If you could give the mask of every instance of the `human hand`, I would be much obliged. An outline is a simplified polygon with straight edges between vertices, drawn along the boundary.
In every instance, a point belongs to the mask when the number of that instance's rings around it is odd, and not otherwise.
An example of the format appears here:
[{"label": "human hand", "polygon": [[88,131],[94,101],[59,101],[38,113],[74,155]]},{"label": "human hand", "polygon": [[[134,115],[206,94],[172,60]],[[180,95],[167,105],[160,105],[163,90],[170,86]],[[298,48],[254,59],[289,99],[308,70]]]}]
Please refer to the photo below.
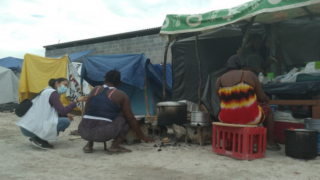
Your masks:
[{"label": "human hand", "polygon": [[75,120],[74,119],[72,115],[68,113],[67,116],[70,120],[71,121]]},{"label": "human hand", "polygon": [[141,139],[147,143],[151,142],[155,142],[155,140],[153,138],[145,137]]},{"label": "human hand", "polygon": [[83,102],[87,101],[87,96],[83,96],[81,97],[80,97],[76,100],[79,102]]}]

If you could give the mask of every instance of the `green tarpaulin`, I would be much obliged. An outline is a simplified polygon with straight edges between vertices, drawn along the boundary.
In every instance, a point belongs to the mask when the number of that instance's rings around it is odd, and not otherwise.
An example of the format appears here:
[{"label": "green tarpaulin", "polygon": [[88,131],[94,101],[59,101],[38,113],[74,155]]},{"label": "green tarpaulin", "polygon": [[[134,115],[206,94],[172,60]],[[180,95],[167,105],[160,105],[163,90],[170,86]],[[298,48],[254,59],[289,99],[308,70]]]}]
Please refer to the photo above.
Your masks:
[{"label": "green tarpaulin", "polygon": [[255,22],[262,23],[272,23],[281,21],[292,18],[314,14],[320,14],[320,0],[254,0],[233,8],[220,10],[216,10],[202,14],[176,15],[167,15],[164,22],[160,32],[160,35],[168,41],[169,41],[169,35],[171,35],[170,42],[174,39],[177,34],[184,33],[197,32],[201,31],[203,32],[210,31],[217,28],[231,24],[235,23],[239,23],[243,21],[249,21],[251,17],[256,16]]}]

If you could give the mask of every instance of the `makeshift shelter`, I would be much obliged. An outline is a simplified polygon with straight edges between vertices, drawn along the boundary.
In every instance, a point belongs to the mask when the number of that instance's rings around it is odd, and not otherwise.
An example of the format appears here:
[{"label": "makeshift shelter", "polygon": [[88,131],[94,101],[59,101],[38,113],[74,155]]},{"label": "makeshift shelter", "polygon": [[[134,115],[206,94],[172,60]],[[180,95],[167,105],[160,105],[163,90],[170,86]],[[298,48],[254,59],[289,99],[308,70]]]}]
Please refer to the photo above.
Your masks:
[{"label": "makeshift shelter", "polygon": [[0,111],[8,110],[12,111],[15,107],[19,100],[18,96],[19,80],[11,70],[3,67],[0,67],[0,84],[1,88],[0,99]]},{"label": "makeshift shelter", "polygon": [[[68,105],[68,104],[76,98],[81,96],[80,91],[81,93],[80,82],[80,77],[67,55],[65,55],[59,59],[53,58],[47,58],[35,55],[25,54],[24,61],[20,79],[19,88],[19,98],[20,102],[27,98],[31,98],[37,93],[38,93],[46,87],[48,86],[48,81],[52,78],[58,78],[63,77],[69,79],[69,87],[67,93],[60,96],[61,101],[64,106]],[[81,110],[81,103],[78,103],[78,106]],[[88,94],[90,92],[84,92],[84,94]]]},{"label": "makeshift shelter", "polygon": [[[167,63],[166,66],[166,70],[167,84],[169,87],[169,89],[172,89],[172,64]],[[154,67],[161,76],[163,76],[163,65],[162,63],[160,64],[153,64]]]},{"label": "makeshift shelter", "polygon": [[0,59],[0,66],[10,69],[14,71],[21,72],[22,65],[23,63],[23,59],[16,58],[12,57],[8,57]]},{"label": "makeshift shelter", "polygon": [[[213,74],[215,78],[221,75],[226,71],[226,64],[227,60],[230,56],[234,55],[242,41],[242,33],[240,28],[236,27],[229,27],[227,28],[221,28],[206,34],[199,35],[198,44],[199,49],[198,53],[201,61],[201,75],[202,79],[201,90],[201,101],[205,104],[207,108],[211,109],[211,96],[214,96],[216,90],[207,87],[209,82],[213,81],[213,85],[215,83],[215,79],[212,79]],[[187,100],[193,102],[198,102],[199,98],[197,92],[200,84],[199,69],[197,68],[198,64],[196,60],[196,51],[194,42],[196,37],[192,37],[177,41],[173,44],[171,48],[173,63],[173,77],[172,100],[176,101],[183,100]],[[265,36],[267,32],[264,27],[256,25],[251,29],[251,33],[256,33]]]},{"label": "makeshift shelter", "polygon": [[288,1],[280,0],[253,0],[233,8],[220,10],[214,10],[206,13],[200,14],[193,14],[181,15],[175,14],[167,15],[164,22],[160,32],[160,35],[168,41],[173,41],[177,35],[182,33],[199,32],[209,32],[218,28],[233,24],[245,25],[250,21],[252,17],[255,17],[254,22],[259,23],[265,24],[269,24],[282,21],[288,19],[299,17],[320,14],[320,0],[292,0]]},{"label": "makeshift shelter", "polygon": [[[229,57],[237,52],[236,50],[240,47],[239,54],[243,50],[246,44],[250,33],[256,30],[251,28],[253,23],[259,23],[268,26],[264,29],[271,35],[273,50],[269,53],[273,55],[278,54],[281,45],[281,50],[285,49],[284,44],[279,45],[277,35],[281,33],[282,27],[282,34],[286,33],[283,28],[286,25],[280,26],[273,26],[278,22],[282,22],[287,19],[296,18],[306,16],[314,20],[315,16],[320,13],[320,0],[294,0],[290,1],[276,0],[254,0],[233,8],[221,10],[217,10],[202,14],[184,15],[167,15],[160,32],[160,35],[167,40],[166,53],[170,43],[181,33],[195,33],[195,37],[179,41],[172,46],[173,79],[173,100],[189,100],[200,103],[200,99],[214,116],[219,112],[219,101],[214,92],[215,80],[220,75],[226,70],[224,65]],[[295,56],[291,58],[292,65],[296,62],[301,61],[301,54],[297,54],[298,51],[287,44],[301,43],[301,41],[294,42],[287,38],[285,43],[287,50],[286,52],[292,51],[296,52]],[[312,55],[305,56],[314,59],[319,55],[318,50],[312,52]],[[280,73],[282,69],[281,66],[284,62],[279,59],[280,65]],[[236,30],[228,26],[233,26],[240,27]],[[210,38],[215,39],[214,42],[209,42]],[[317,41],[317,38],[313,39],[309,38],[313,42]],[[300,31],[307,29],[301,26]],[[199,33],[210,33],[204,34],[199,36]],[[299,40],[304,39],[300,35]],[[163,61],[166,62],[166,54]],[[291,30],[297,34],[298,31]],[[284,52],[283,56],[287,56]]]},{"label": "makeshift shelter", "polygon": [[[92,50],[88,50],[80,52],[68,54],[69,59],[73,62],[82,62],[82,58],[91,53],[96,49],[90,49]],[[53,56],[50,58],[60,58],[65,55],[61,55],[59,56]]]},{"label": "makeshift shelter", "polygon": [[[157,71],[151,63],[147,56],[143,54],[120,54],[118,55],[104,55],[86,56],[83,60],[81,75],[81,81],[86,80],[89,84],[93,86],[102,85],[104,82],[104,77],[107,72],[111,70],[118,69],[121,73],[121,81],[124,83],[118,88],[127,94],[130,99],[131,107],[135,115],[155,115],[155,107],[156,103],[160,101],[162,96],[162,92],[161,89],[163,81],[162,76]],[[169,95],[167,98],[168,101],[171,97],[171,85],[167,83],[166,86],[166,91]]]}]

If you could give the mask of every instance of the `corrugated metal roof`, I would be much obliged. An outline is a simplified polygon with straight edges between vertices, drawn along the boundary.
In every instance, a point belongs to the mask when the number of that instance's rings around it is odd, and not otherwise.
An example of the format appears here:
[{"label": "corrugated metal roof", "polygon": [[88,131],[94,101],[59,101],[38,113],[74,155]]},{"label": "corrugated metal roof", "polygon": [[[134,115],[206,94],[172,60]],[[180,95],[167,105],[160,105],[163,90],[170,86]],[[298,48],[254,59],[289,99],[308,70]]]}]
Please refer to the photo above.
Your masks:
[{"label": "corrugated metal roof", "polygon": [[43,46],[44,48],[49,49],[59,49],[64,48],[77,46],[91,44],[99,43],[104,42],[131,38],[139,36],[144,36],[148,35],[159,34],[161,27],[154,27],[156,28],[152,28],[135,31],[128,32],[116,34],[109,35],[100,37],[85,39],[81,40],[73,41],[62,43],[50,45]]}]

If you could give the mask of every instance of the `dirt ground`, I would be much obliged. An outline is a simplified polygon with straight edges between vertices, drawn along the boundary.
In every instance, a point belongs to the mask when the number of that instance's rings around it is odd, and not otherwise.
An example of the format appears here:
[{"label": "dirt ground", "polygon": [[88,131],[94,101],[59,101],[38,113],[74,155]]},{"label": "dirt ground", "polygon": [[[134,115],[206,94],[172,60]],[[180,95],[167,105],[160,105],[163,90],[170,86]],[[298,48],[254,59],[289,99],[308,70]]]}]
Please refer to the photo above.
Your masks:
[{"label": "dirt ground", "polygon": [[54,150],[42,150],[34,148],[29,141],[28,138],[23,136],[18,127],[14,124],[18,118],[13,113],[0,113],[0,180],[26,180],[45,179],[56,180],[73,179],[80,180],[97,179],[156,180],[193,180],[197,179],[224,180],[232,180],[236,179],[251,180],[269,179],[312,180],[319,180],[320,158],[310,161],[293,159],[285,156],[284,145],[280,152],[267,151],[265,158],[251,161],[242,161],[212,153],[212,147],[208,143],[203,149],[196,144],[188,145],[182,142],[179,146],[174,147],[170,146],[162,148],[162,151],[158,151],[159,147],[152,147],[158,143],[137,143],[133,145],[125,145],[125,147],[132,149],[132,153],[113,155],[109,155],[104,152],[102,143],[95,144],[93,154],[86,154],[81,151],[86,142],[82,139],[70,140],[70,131],[76,130],[81,118],[77,116],[65,133],[60,133],[59,140],[50,144],[54,145]]}]

